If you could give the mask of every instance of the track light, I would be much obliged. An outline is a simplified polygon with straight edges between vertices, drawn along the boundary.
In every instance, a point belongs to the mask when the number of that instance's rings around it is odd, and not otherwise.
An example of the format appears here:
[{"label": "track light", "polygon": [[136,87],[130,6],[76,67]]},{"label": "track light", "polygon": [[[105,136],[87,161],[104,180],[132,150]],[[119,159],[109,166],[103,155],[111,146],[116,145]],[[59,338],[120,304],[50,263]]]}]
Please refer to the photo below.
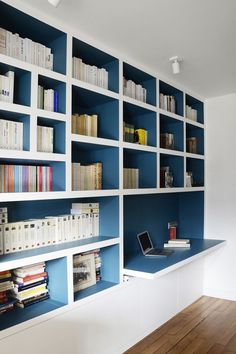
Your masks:
[{"label": "track light", "polygon": [[52,6],[56,7],[60,4],[61,0],[48,0],[48,1]]},{"label": "track light", "polygon": [[180,73],[180,62],[183,60],[177,56],[175,56],[170,58],[169,59],[169,60],[172,64],[172,68],[173,74],[176,74]]}]

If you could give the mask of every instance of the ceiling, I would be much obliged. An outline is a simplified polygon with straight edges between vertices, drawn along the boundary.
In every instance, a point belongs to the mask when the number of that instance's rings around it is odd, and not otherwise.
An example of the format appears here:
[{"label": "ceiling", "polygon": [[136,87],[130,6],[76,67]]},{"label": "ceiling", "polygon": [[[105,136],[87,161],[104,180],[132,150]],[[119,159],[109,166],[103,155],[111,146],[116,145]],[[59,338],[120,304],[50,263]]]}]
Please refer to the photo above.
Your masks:
[{"label": "ceiling", "polygon": [[[63,0],[57,9],[48,4],[47,0],[21,0],[22,3],[35,8],[63,22],[77,31],[101,43],[122,56],[141,64],[164,77],[181,85],[205,98],[236,92],[236,0],[121,0]],[[181,73],[173,76],[168,58],[175,55],[184,58],[181,68]]]}]

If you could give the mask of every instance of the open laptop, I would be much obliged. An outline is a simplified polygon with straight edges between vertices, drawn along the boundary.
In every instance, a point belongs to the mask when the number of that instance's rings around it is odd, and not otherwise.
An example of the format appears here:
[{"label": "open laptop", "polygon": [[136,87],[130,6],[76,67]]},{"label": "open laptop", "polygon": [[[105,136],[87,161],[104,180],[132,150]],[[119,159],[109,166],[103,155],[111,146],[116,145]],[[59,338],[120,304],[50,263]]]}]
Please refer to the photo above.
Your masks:
[{"label": "open laptop", "polygon": [[149,234],[148,231],[144,231],[144,232],[138,234],[137,236],[142,252],[145,256],[163,256],[165,257],[170,255],[174,251],[164,249],[156,248],[153,247],[153,244]]}]

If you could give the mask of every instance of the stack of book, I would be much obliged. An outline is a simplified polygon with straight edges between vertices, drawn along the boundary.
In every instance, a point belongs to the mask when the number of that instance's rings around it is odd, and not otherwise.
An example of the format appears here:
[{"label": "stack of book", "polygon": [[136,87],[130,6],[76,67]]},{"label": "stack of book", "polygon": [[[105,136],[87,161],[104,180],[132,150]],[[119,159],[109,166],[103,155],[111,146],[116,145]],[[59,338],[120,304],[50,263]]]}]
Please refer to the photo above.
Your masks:
[{"label": "stack of book", "polygon": [[98,117],[96,114],[91,115],[85,114],[80,115],[77,113],[72,115],[72,133],[75,134],[79,134],[88,136],[97,137],[97,133]]},{"label": "stack of book", "polygon": [[94,65],[90,65],[83,63],[82,59],[74,57],[73,56],[72,63],[73,78],[90,83],[91,84],[107,89],[108,89],[108,71],[104,68],[99,68]]},{"label": "stack of book", "polygon": [[86,165],[81,165],[81,163],[72,163],[72,189],[73,191],[80,190],[98,190],[102,189],[102,163],[100,162],[90,164]]},{"label": "stack of book", "polygon": [[0,28],[0,54],[4,54],[23,61],[40,66],[41,67],[51,70],[53,70],[53,55],[51,52],[51,48],[46,47],[39,43],[35,42],[30,39],[26,38],[21,38],[17,33],[15,34],[3,28]]},{"label": "stack of book", "polygon": [[174,134],[170,133],[161,133],[160,136],[160,146],[161,148],[170,149],[174,149]]},{"label": "stack of book", "polygon": [[5,193],[10,192],[45,192],[52,191],[52,168],[53,167],[49,166],[13,165],[0,165],[0,191]]},{"label": "stack of book", "polygon": [[12,279],[12,275],[10,271],[8,270],[4,271],[1,271],[0,274],[0,315],[13,309],[14,307],[15,300],[12,300],[10,296],[9,297],[9,292],[14,286]]},{"label": "stack of book", "polygon": [[48,274],[45,269],[45,262],[41,262],[36,264],[19,268],[13,270],[13,275],[14,287],[11,291],[11,295],[16,301],[16,306],[23,308],[47,299],[49,298],[48,287],[47,289],[48,279]]},{"label": "stack of book", "polygon": [[196,122],[197,122],[197,110],[192,108],[191,106],[187,105],[186,106],[186,118],[187,118]]},{"label": "stack of book", "polygon": [[73,273],[74,293],[84,289],[96,284],[97,282],[101,280],[101,264],[100,249],[95,250],[76,255],[73,258]]},{"label": "stack of book", "polygon": [[146,89],[139,84],[135,84],[135,82],[131,80],[126,80],[124,77],[123,80],[123,94],[127,96],[136,99],[145,103],[146,103],[146,99],[147,93]]},{"label": "stack of book", "polygon": [[17,150],[22,151],[23,149],[23,123],[21,122],[12,121],[4,119],[0,119],[0,148],[3,149]]},{"label": "stack of book", "polygon": [[134,189],[139,188],[139,169],[137,168],[123,168],[123,188],[126,189]]},{"label": "stack of book", "polygon": [[162,93],[160,93],[160,108],[167,111],[174,113],[176,113],[176,104],[175,97],[170,95],[165,95]]},{"label": "stack of book", "polygon": [[168,240],[168,242],[166,243],[164,243],[164,247],[167,248],[190,248],[190,240],[188,239],[171,239],[173,240]]},{"label": "stack of book", "polygon": [[44,152],[53,153],[53,139],[54,129],[53,127],[41,126],[38,125],[37,128],[37,151],[40,152]]},{"label": "stack of book", "polygon": [[42,109],[54,112],[58,112],[59,105],[58,98],[58,93],[56,90],[50,89],[45,89],[40,85],[38,85],[38,90],[37,105],[39,109]]},{"label": "stack of book", "polygon": [[0,101],[11,103],[13,103],[14,95],[14,75],[15,75],[13,71],[9,71],[4,75],[0,75]]}]

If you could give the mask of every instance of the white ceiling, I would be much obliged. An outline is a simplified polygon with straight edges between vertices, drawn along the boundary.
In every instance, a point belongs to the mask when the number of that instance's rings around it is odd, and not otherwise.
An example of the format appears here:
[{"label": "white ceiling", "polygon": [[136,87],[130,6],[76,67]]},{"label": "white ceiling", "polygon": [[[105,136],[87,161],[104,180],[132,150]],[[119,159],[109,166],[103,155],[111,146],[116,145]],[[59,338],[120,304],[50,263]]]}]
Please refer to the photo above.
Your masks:
[{"label": "white ceiling", "polygon": [[[98,41],[118,53],[144,65],[172,81],[174,81],[206,98],[227,94],[236,91],[236,0],[121,0],[63,0],[58,8],[54,8],[45,0],[23,0],[20,1],[62,21],[76,30]],[[176,55],[184,58],[181,73],[177,75],[171,74],[171,66],[167,58]]]}]

